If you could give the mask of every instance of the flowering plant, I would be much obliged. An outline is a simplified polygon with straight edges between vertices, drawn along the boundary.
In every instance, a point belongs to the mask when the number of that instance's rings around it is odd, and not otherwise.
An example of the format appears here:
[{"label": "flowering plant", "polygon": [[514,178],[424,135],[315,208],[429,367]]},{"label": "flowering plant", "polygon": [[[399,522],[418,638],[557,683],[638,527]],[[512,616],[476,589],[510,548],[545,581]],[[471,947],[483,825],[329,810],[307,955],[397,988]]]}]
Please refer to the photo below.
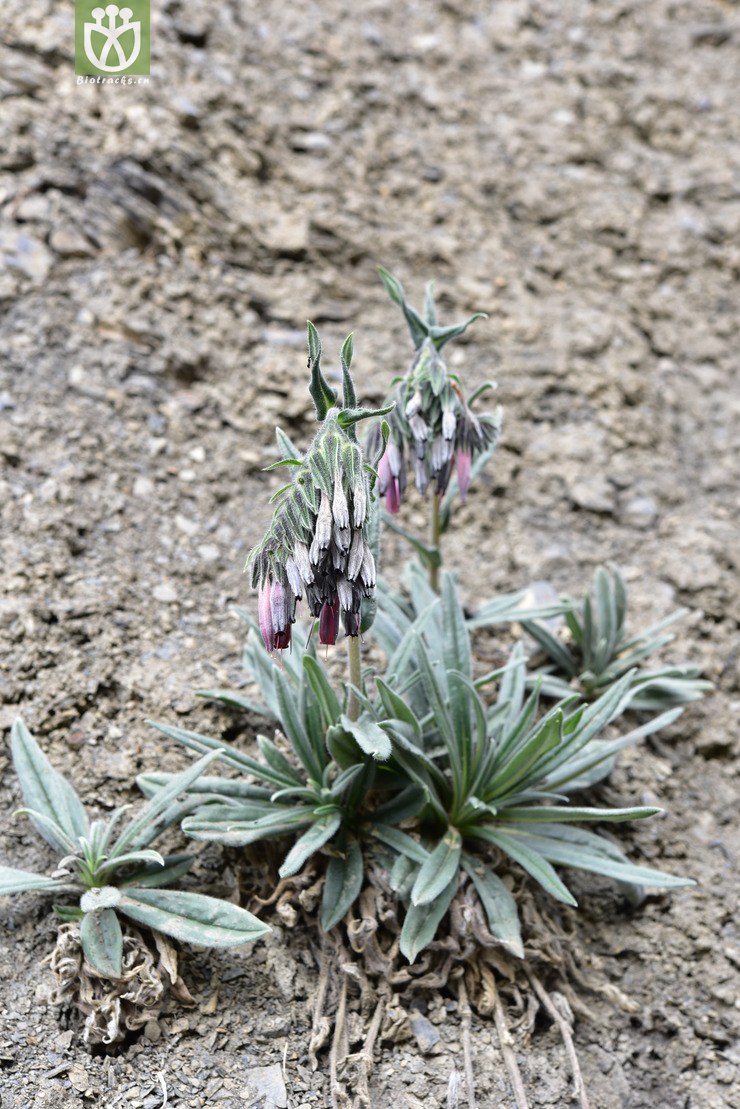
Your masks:
[{"label": "flowering plant", "polygon": [[293,470],[292,480],[282,487],[272,499],[278,502],[270,528],[260,544],[249,554],[253,586],[259,589],[259,624],[267,650],[284,650],[291,645],[291,627],[295,620],[297,603],[305,593],[310,614],[319,619],[320,644],[335,644],[342,615],[346,636],[357,637],[360,633],[362,600],[372,597],[376,581],[375,562],[367,536],[374,469],[365,463],[354,429],[359,421],[391,412],[393,405],[377,410],[358,408],[350,370],[353,350],[352,335],[345,342],[340,356],[343,375],[343,407],[337,407],[337,396],[324,379],[320,366],[321,344],[314,325],[308,324],[311,393],[321,425],[305,456],[301,457],[284,434],[281,438],[284,458],[267,468],[288,467]]}]

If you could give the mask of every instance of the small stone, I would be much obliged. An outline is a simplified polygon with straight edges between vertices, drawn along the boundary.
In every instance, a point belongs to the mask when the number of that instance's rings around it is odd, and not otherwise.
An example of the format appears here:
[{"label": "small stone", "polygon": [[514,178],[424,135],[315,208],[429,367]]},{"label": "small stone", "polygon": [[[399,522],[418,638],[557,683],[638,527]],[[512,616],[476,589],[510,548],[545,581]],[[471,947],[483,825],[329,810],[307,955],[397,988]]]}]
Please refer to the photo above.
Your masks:
[{"label": "small stone", "polygon": [[197,552],[200,558],[205,562],[214,562],[219,558],[220,554],[219,548],[214,545],[208,544],[203,544],[197,548]]},{"label": "small stone", "polygon": [[53,263],[53,256],[46,246],[41,242],[25,232],[15,233],[10,233],[0,237],[0,269],[5,268],[18,270],[39,284],[46,279]]},{"label": "small stone", "polygon": [[161,1028],[157,1020],[153,1019],[147,1021],[144,1027],[144,1036],[149,1042],[156,1043],[161,1037]]},{"label": "small stone", "polygon": [[50,245],[55,252],[64,257],[90,257],[95,253],[94,248],[84,234],[71,224],[65,224],[55,229],[52,233],[49,240]]},{"label": "small stone", "polygon": [[426,1017],[419,1015],[411,1017],[410,1024],[411,1030],[416,1039],[419,1050],[424,1054],[429,1053],[440,1040],[440,1034],[433,1024]]},{"label": "small stone", "polygon": [[614,510],[614,489],[607,479],[600,477],[575,480],[569,488],[569,492],[572,502],[579,508],[596,513],[605,514],[612,514]]},{"label": "small stone", "polygon": [[195,536],[199,530],[199,526],[197,522],[179,514],[175,516],[175,523],[179,530],[191,538]]},{"label": "small stone", "polygon": [[197,445],[188,452],[188,456],[194,463],[203,463],[206,459],[206,452],[202,445]]},{"label": "small stone", "polygon": [[144,476],[138,476],[134,481],[132,489],[133,495],[142,498],[149,498],[154,492],[155,486],[153,481],[149,478]]},{"label": "small stone", "polygon": [[161,583],[154,588],[153,593],[155,600],[165,603],[172,603],[177,601],[177,593],[174,587],[168,583]]},{"label": "small stone", "polygon": [[86,1070],[82,1066],[74,1065],[68,1070],[67,1075],[72,1087],[79,1092],[83,1093],[88,1089],[90,1084]]},{"label": "small stone", "polygon": [[287,1109],[288,1104],[286,1088],[280,1064],[274,1064],[269,1066],[249,1068],[246,1073],[247,1086],[241,1093],[247,1104],[251,1104],[260,1098],[264,1099],[260,1103],[262,1109]]},{"label": "small stone", "polygon": [[623,522],[638,529],[647,529],[655,522],[658,510],[654,500],[647,496],[636,496],[625,505],[622,515]]},{"label": "small stone", "polygon": [[179,472],[178,476],[181,481],[189,483],[195,481],[197,476],[194,470],[187,468]]}]

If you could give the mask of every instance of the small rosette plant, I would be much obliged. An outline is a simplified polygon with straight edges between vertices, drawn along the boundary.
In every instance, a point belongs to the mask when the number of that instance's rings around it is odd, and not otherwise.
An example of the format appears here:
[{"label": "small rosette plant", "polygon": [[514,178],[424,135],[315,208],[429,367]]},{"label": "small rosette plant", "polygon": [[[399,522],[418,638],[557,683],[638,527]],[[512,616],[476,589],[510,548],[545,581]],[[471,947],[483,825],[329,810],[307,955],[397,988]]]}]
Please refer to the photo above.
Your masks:
[{"label": "small rosette plant", "polygon": [[614,565],[608,570],[602,566],[595,570],[592,593],[584,595],[580,603],[568,598],[563,599],[564,627],[559,635],[539,619],[518,617],[527,633],[533,638],[550,661],[534,675],[541,682],[543,693],[559,698],[575,687],[590,700],[631,671],[630,706],[635,710],[652,711],[697,700],[712,688],[712,683],[700,678],[700,670],[693,665],[683,664],[649,668],[644,665],[650,656],[673,641],[673,633],[664,634],[666,628],[687,615],[688,609],[678,609],[654,625],[634,635],[629,635],[626,626],[628,595],[625,579],[620,569]]},{"label": "small rosette plant", "polygon": [[297,603],[305,595],[310,614],[319,621],[320,644],[335,644],[342,619],[346,636],[357,637],[361,629],[363,600],[372,597],[376,581],[375,561],[368,537],[374,469],[366,464],[355,434],[356,422],[389,412],[392,406],[377,411],[358,408],[350,371],[353,337],[348,337],[342,349],[343,407],[337,407],[337,394],[326,382],[320,368],[321,348],[317,330],[308,323],[311,392],[321,426],[305,456],[301,457],[285,435],[278,435],[284,457],[268,469],[285,467],[293,469],[292,479],[273,496],[278,503],[268,532],[249,557],[253,587],[259,590],[259,623],[267,650],[285,650],[291,643]]},{"label": "small rosette plant", "polygon": [[[485,315],[477,312],[459,325],[439,326],[431,283],[427,287],[424,315],[420,314],[407,303],[401,283],[381,266],[380,276],[391,298],[401,307],[409,327],[415,350],[414,358],[406,375],[399,379],[391,396],[396,405],[389,418],[390,434],[378,466],[379,492],[385,496],[387,510],[394,514],[399,511],[407,480],[407,468],[412,467],[417,488],[423,495],[431,484],[437,499],[446,494],[454,471],[461,500],[465,501],[471,480],[471,467],[481,455],[489,456],[496,444],[501,428],[501,408],[491,414],[476,414],[472,408],[474,401],[494,385],[488,381],[466,399],[458,376],[449,371],[441,352],[448,341],[462,334],[471,323]],[[371,433],[369,449],[377,452],[381,446],[380,428],[375,427]]]},{"label": "small rosette plant", "polygon": [[174,777],[127,823],[122,822],[127,807],[116,809],[108,820],[91,820],[73,786],[53,768],[22,721],[18,720],[12,730],[12,756],[26,806],[18,811],[28,816],[39,834],[60,856],[52,875],[46,876],[4,866],[0,867],[0,895],[33,891],[54,897],[56,914],[64,921],[79,921],[81,947],[87,962],[96,973],[106,978],[120,978],[122,970],[123,936],[120,917],[180,941],[212,947],[229,947],[253,941],[271,930],[250,912],[222,900],[194,892],[168,889],[190,869],[192,855],[163,856],[150,846],[165,830],[179,823],[193,802],[181,797],[221,752],[213,751]]}]

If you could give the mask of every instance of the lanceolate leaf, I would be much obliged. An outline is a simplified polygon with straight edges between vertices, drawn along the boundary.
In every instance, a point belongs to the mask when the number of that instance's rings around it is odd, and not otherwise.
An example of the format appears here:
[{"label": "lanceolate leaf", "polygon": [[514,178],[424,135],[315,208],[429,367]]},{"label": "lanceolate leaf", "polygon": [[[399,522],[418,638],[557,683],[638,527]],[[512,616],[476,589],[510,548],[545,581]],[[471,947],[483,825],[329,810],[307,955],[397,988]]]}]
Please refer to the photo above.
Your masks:
[{"label": "lanceolate leaf", "polygon": [[53,768],[22,720],[18,719],[12,727],[11,741],[13,762],[20,781],[26,806],[48,818],[43,822],[31,818],[38,832],[50,845],[65,855],[69,848],[55,832],[52,824],[57,824],[75,845],[79,837],[88,834],[89,821],[83,805],[71,784]]},{"label": "lanceolate leaf", "polygon": [[130,887],[125,890],[119,910],[135,922],[152,928],[180,941],[212,947],[230,947],[253,941],[269,932],[270,928],[252,914],[229,902],[191,892]]},{"label": "lanceolate leaf", "polygon": [[536,833],[522,833],[516,829],[517,841],[528,849],[538,853],[553,863],[596,873],[630,883],[662,888],[676,888],[694,885],[694,881],[669,875],[653,869],[632,864],[616,846],[604,838],[586,830],[553,824],[538,826]]},{"label": "lanceolate leaf", "polygon": [[516,903],[511,893],[504,884],[490,869],[474,858],[464,854],[462,864],[474,884],[487,918],[489,930],[494,937],[513,954],[520,959],[524,957],[520,925]]},{"label": "lanceolate leaf", "polygon": [[210,690],[203,689],[195,691],[195,695],[204,699],[213,700],[232,708],[262,716],[272,717],[273,713],[268,707],[252,700],[235,691],[227,689],[216,689]]},{"label": "lanceolate leaf", "polygon": [[0,866],[0,896],[27,891],[67,892],[75,887],[60,880],[5,866]]},{"label": "lanceolate leaf", "polygon": [[400,950],[411,964],[415,961],[416,957],[434,938],[438,928],[456,893],[458,886],[458,877],[457,872],[446,888],[430,903],[418,906],[411,905],[405,917],[400,940]]},{"label": "lanceolate leaf", "polygon": [[122,966],[122,954],[123,940],[121,927],[114,909],[106,908],[84,913],[80,925],[80,939],[85,959],[95,971],[108,978],[120,978]]},{"label": "lanceolate leaf", "polygon": [[326,815],[315,821],[311,826],[296,842],[279,869],[279,874],[281,878],[290,876],[298,872],[309,858],[334,836],[341,825],[341,815],[338,811]]},{"label": "lanceolate leaf", "polygon": [[357,841],[352,840],[342,856],[331,857],[327,869],[322,902],[321,926],[324,931],[328,932],[342,919],[360,893],[363,879],[363,862],[362,851]]},{"label": "lanceolate leaf", "polygon": [[510,827],[504,830],[497,827],[479,825],[470,831],[470,835],[487,841],[497,846],[515,861],[551,895],[564,903],[576,907],[577,902],[544,856],[520,833],[519,829]]},{"label": "lanceolate leaf", "polygon": [[218,749],[207,754],[180,773],[176,775],[140,810],[139,815],[126,826],[116,842],[110,857],[119,857],[124,854],[126,848],[138,849],[144,847],[155,838],[161,829],[161,818],[167,809],[203,772],[222,752]]},{"label": "lanceolate leaf", "polygon": [[119,886],[133,885],[147,888],[168,886],[186,874],[192,865],[194,855],[179,854],[166,857],[164,866],[152,865],[142,867],[134,871],[123,880],[117,878]]},{"label": "lanceolate leaf", "polygon": [[413,906],[426,905],[434,901],[455,878],[458,872],[462,850],[462,838],[454,828],[449,830],[421,867],[416,879],[411,896]]}]

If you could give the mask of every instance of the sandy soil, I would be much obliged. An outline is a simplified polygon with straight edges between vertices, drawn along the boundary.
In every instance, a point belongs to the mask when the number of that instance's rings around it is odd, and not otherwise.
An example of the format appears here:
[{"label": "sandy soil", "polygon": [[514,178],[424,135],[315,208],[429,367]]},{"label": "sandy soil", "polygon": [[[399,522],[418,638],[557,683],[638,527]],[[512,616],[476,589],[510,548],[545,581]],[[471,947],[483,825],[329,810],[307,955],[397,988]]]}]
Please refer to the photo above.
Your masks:
[{"label": "sandy soil", "polygon": [[[609,787],[615,800],[658,799],[668,815],[624,834],[633,855],[697,877],[700,886],[631,910],[609,885],[581,882],[573,945],[584,965],[633,999],[631,1014],[594,995],[575,1035],[594,1109],[736,1109],[740,1104],[737,899],[739,698],[737,306],[740,153],[734,131],[740,27],[733,5],[709,0],[540,0],[341,4],[163,3],[154,17],[152,82],[145,89],[75,86],[71,4],[34,0],[4,12],[0,56],[0,466],[0,726],[22,713],[55,761],[102,810],[127,798],[136,771],[184,764],[183,752],[160,744],[143,722],[149,716],[232,737],[235,722],[192,696],[194,687],[237,683],[242,633],[228,606],[251,603],[241,565],[267,517],[275,421],[304,443],[311,432],[304,389],[304,319],[314,318],[330,351],[354,328],[358,382],[365,401],[378,401],[408,354],[405,330],[374,274],[383,262],[417,292],[433,276],[448,315],[481,308],[491,315],[457,348],[453,364],[471,383],[496,375],[507,420],[496,461],[459,516],[462,538],[447,551],[471,601],[540,578],[579,593],[600,561],[618,560],[630,578],[635,625],[685,603],[691,610],[670,657],[699,661],[718,691],[656,740],[624,757]],[[2,1109],[161,1108],[163,1074],[170,1106],[329,1106],[327,1072],[308,1069],[307,1033],[317,973],[306,935],[287,931],[252,949],[186,958],[186,973],[199,1007],[171,1015],[117,1057],[90,1057],[42,1003],[55,924],[31,896],[2,903],[0,1094]],[[373,1105],[410,1109],[446,1105],[450,1071],[461,1066],[460,1024],[451,998],[422,997],[440,1041],[383,1042],[373,1077]],[[571,1106],[571,1082],[557,1032],[542,1018],[530,1039],[520,1030],[516,1047],[534,1106]],[[513,1107],[492,1025],[475,1017],[472,1033],[479,1106]],[[49,865],[22,821],[4,822],[2,855],[17,865]],[[212,889],[231,890],[232,875],[212,849],[198,863]],[[4,813],[19,802],[13,772],[2,775]]]}]

